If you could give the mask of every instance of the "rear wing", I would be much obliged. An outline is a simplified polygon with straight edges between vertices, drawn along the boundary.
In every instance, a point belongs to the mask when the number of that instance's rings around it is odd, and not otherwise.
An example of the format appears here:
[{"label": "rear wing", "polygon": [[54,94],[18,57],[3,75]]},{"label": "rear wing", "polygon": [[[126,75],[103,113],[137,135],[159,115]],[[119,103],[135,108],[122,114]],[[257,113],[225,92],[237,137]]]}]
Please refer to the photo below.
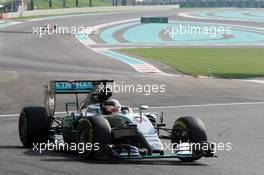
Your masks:
[{"label": "rear wing", "polygon": [[108,83],[112,83],[115,81],[111,80],[76,80],[72,81],[64,80],[56,80],[54,81],[50,81],[50,83],[44,87],[44,105],[49,115],[54,115],[56,102],[56,94],[76,94],[76,100],[77,98],[77,94],[88,94],[96,91],[101,89],[102,87],[106,87]]},{"label": "rear wing", "polygon": [[66,81],[61,80],[57,81],[50,81],[50,90],[53,91],[54,94],[73,94],[86,93],[90,93],[96,90],[96,88],[97,90],[99,85],[104,85],[102,86],[106,87],[106,84],[109,83],[113,82],[113,80],[84,80]]}]

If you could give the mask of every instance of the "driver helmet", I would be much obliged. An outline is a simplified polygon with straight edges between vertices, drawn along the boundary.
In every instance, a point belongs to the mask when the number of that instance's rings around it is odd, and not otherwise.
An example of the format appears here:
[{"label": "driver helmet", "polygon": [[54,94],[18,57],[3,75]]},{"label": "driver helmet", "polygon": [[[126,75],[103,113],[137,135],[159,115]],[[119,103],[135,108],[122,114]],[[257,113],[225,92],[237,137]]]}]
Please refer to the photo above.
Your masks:
[{"label": "driver helmet", "polygon": [[104,102],[105,109],[107,113],[112,114],[121,112],[121,105],[118,100],[114,99],[111,99]]}]

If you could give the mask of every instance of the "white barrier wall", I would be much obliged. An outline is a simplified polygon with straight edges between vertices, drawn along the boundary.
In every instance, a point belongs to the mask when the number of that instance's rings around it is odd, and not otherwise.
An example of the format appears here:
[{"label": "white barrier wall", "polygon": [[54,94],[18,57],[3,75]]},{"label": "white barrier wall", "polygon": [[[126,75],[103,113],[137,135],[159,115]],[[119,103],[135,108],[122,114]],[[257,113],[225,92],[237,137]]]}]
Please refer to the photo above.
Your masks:
[{"label": "white barrier wall", "polygon": [[3,16],[3,18],[13,18],[21,16],[25,17],[30,16],[52,15],[72,14],[73,13],[83,13],[102,12],[109,12],[128,11],[139,11],[158,10],[164,10],[175,9],[179,8],[179,5],[157,5],[155,6],[113,6],[97,7],[93,7],[73,8],[54,9],[40,10],[36,10],[20,12],[5,13]]}]

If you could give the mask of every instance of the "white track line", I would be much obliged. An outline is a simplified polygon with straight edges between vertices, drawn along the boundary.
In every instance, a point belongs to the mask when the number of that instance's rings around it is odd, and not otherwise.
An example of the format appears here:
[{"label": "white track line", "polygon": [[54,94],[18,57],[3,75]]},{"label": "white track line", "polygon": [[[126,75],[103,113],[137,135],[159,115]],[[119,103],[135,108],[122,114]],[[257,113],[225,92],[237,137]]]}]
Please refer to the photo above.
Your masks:
[{"label": "white track line", "polygon": [[[17,117],[21,114],[2,114],[4,115],[0,115],[0,118],[11,117]],[[58,112],[54,113],[58,115],[59,114],[66,114],[66,112]]]},{"label": "white track line", "polygon": [[[222,43],[216,44],[218,43],[205,44],[185,43],[184,44],[180,43],[179,44],[175,43],[163,43],[159,44],[145,43],[136,43],[138,44],[130,43],[119,43],[115,45],[122,49],[123,48],[134,48],[140,46],[146,47],[148,48],[150,46],[183,46],[181,47],[188,46],[264,46],[264,44],[259,43],[257,44],[251,43],[253,44],[233,43],[226,43],[220,44]],[[104,47],[105,46],[109,46],[109,44],[105,44],[101,43],[95,45],[100,46]],[[109,49],[115,49],[115,47],[111,46],[110,45]],[[101,49],[99,48],[94,48],[97,49]]]},{"label": "white track line", "polygon": [[182,13],[178,13],[178,17],[179,16],[187,18],[198,19],[213,20],[220,20],[224,21],[222,20],[231,21],[235,21],[250,22],[255,22],[255,21],[243,19],[230,18],[218,17],[213,17],[207,16],[209,17],[195,16],[194,15],[187,13],[189,12],[180,12]]},{"label": "white track line", "polygon": [[264,84],[264,80],[243,80],[243,81],[256,83],[260,84]]},{"label": "white track line", "polygon": [[239,102],[235,103],[221,103],[209,104],[193,105],[188,105],[172,106],[164,106],[150,107],[150,109],[162,109],[177,108],[186,108],[201,107],[208,107],[223,106],[232,106],[247,105],[257,105],[264,104],[264,102]]},{"label": "white track line", "polygon": [[[130,19],[118,21],[106,23],[101,24],[90,27],[94,29],[92,30],[98,30],[109,26],[125,23],[130,22],[139,21],[139,18],[134,18]],[[87,40],[81,41],[83,40],[81,40],[77,37],[78,40],[83,44],[87,46],[88,45],[96,45],[97,43],[91,39],[90,38]],[[84,31],[80,31],[81,33]]]},{"label": "white track line", "polygon": [[[218,24],[225,26],[235,27],[244,29],[253,31],[258,32],[263,32],[264,28],[262,27],[256,27],[244,25],[231,24],[227,24],[222,22],[221,23],[207,22],[195,22],[191,21],[190,23],[200,23],[210,25],[220,25]],[[237,21],[242,21],[244,20],[231,19],[227,19],[225,18],[220,20],[225,21],[231,21],[229,20],[234,21],[234,20]],[[199,17],[195,16],[194,19],[198,18],[203,19],[210,19],[210,18]],[[178,13],[179,16],[183,15],[181,14],[183,13]],[[217,20],[219,19],[216,19],[212,18],[212,19]],[[249,21],[252,22],[256,22],[254,21]],[[185,14],[184,12],[183,14]],[[187,17],[186,15],[185,17]]]},{"label": "white track line", "polygon": [[18,117],[20,115],[18,114],[3,114],[5,115],[0,115],[0,118],[11,117]]},{"label": "white track line", "polygon": [[167,74],[163,72],[157,68],[151,65],[151,64],[146,63],[144,64],[130,64],[130,66],[131,66],[136,70],[139,72],[144,73],[158,73],[164,75],[165,75]]},{"label": "white track line", "polygon": [[[221,103],[209,104],[193,105],[187,105],[171,106],[164,106],[148,107],[151,109],[162,109],[179,108],[185,108],[202,107],[208,107],[225,106],[231,106],[248,105],[263,105],[264,103],[264,102],[239,102],[235,103]],[[0,115],[0,118],[11,117],[17,117],[20,115],[18,114],[3,114],[5,115]],[[56,114],[64,114],[67,112],[56,112]],[[136,108],[131,108],[134,109],[138,109]]]},{"label": "white track line", "polygon": [[92,27],[95,29],[99,29],[110,26],[129,22],[139,21],[139,18],[134,18],[130,19],[117,21],[106,23],[100,24]]}]

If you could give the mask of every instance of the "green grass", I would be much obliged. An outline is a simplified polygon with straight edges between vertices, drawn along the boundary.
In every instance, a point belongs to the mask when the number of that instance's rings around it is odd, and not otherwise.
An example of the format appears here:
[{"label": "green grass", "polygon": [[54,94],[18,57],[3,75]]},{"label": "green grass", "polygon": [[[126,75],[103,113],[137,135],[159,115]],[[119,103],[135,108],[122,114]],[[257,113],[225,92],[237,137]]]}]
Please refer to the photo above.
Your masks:
[{"label": "green grass", "polygon": [[208,72],[208,67],[210,67],[212,71],[212,75],[216,77],[227,78],[243,78],[264,77],[264,48],[136,48],[134,49],[122,49],[122,51],[132,54],[159,61],[165,64],[169,65],[182,72],[196,76],[198,75],[207,76]]},{"label": "green grass", "polygon": [[[34,0],[34,6],[36,6],[36,9],[54,9],[63,8],[63,0],[52,0],[52,8],[49,7],[49,1],[47,0]],[[101,6],[110,6],[113,5],[109,2],[101,0],[92,0],[92,7]],[[66,0],[66,7],[69,8],[76,7],[76,0]],[[77,7],[89,7],[89,0],[79,0],[79,6]]]}]

